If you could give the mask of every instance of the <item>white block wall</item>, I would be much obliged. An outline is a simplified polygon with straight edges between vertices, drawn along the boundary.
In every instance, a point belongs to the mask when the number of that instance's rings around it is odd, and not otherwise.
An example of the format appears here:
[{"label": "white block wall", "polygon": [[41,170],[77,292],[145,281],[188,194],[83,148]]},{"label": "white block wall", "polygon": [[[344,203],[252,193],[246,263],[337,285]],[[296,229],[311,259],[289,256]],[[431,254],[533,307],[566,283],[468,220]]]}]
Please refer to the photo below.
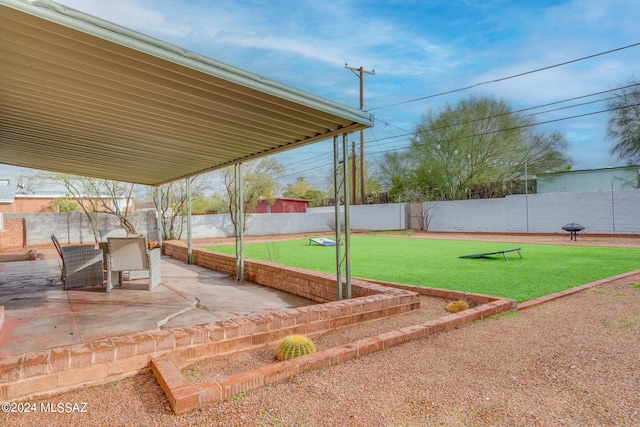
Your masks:
[{"label": "white block wall", "polygon": [[[521,232],[562,233],[561,226],[574,221],[584,226],[587,233],[618,234],[640,234],[640,190],[626,190],[613,192],[558,193],[511,196],[499,199],[470,200],[427,203],[432,216],[429,226],[429,231],[486,232]],[[93,243],[93,235],[88,221],[82,213],[38,213],[34,214],[5,214],[6,218],[26,218],[27,245],[50,244],[50,234],[55,233],[63,243]],[[252,214],[247,221],[246,235],[258,235],[300,233],[331,233],[334,220],[334,207],[309,208],[307,213],[277,214]],[[407,228],[405,204],[386,204],[382,205],[352,205],[350,212],[351,227],[355,230],[395,230]],[[198,215],[192,217],[192,238],[200,238],[233,236],[234,232],[229,215]],[[133,217],[138,232],[156,240],[156,221],[154,212],[136,212]],[[99,214],[99,228],[114,228],[118,226],[114,217],[104,214]],[[186,225],[182,237],[186,240]]]},{"label": "white block wall", "polygon": [[612,192],[557,193],[509,196],[505,198],[440,202],[429,203],[432,218],[428,230],[435,231],[526,232],[542,232],[547,233],[562,232],[561,227],[573,221],[584,226],[587,233],[599,233],[636,234],[640,233],[640,189]]}]

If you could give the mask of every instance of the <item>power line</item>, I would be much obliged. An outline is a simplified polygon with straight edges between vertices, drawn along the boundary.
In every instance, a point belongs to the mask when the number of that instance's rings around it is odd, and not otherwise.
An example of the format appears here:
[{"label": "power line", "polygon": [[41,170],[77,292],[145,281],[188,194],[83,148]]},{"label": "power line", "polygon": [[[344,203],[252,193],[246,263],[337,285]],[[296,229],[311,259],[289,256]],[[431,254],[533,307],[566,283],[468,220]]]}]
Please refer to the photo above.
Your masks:
[{"label": "power line", "polygon": [[[611,89],[552,102],[501,113],[468,121],[456,123],[434,129],[438,130],[494,118],[509,114],[523,112],[560,104],[599,95],[639,86],[640,83],[636,83]],[[576,115],[534,123],[512,128],[498,130],[466,137],[467,138],[508,131],[518,129],[583,117],[635,106],[634,104],[620,107]],[[409,148],[409,145],[386,150],[382,150],[380,142],[398,139],[416,135],[416,132],[410,132],[379,139],[372,133],[374,137],[372,141],[368,141],[368,144],[377,144],[378,151],[374,154],[383,154],[387,152],[399,151]],[[533,116],[559,110],[577,107],[605,101],[613,97],[609,97],[603,99],[572,105],[531,114],[526,116]],[[277,178],[284,178],[313,170],[330,166],[332,163],[325,163],[315,166],[311,166],[305,169],[296,171],[283,175]],[[329,157],[330,153],[323,153],[299,162],[300,163],[311,161],[323,161],[322,157]],[[399,129],[404,131],[404,129],[394,126]]]},{"label": "power line", "polygon": [[[458,122],[448,125],[432,129],[434,130],[440,130],[448,128],[500,117],[506,115],[528,111],[581,99],[625,89],[633,87],[640,86],[640,82],[607,90],[561,100],[530,107],[500,113],[463,122]],[[393,139],[413,135],[415,135],[415,132],[407,132],[406,134],[402,134],[382,139],[377,141],[382,141],[386,139]],[[533,116],[556,110],[548,110],[531,114],[527,116]],[[588,103],[583,103],[572,106],[560,108],[561,109],[571,108],[583,105]],[[589,102],[590,103],[601,102],[612,98],[606,98],[597,101]]]},{"label": "power line", "polygon": [[544,67],[509,76],[482,82],[464,87],[431,95],[400,102],[379,107],[372,108],[366,111],[372,111],[391,107],[401,105],[445,95],[463,91],[484,85],[495,83],[539,72],[589,59],[634,47],[640,46],[640,42],[610,50],[579,58],[549,66]]},{"label": "power line", "polygon": [[[455,139],[453,141],[470,138],[500,133],[515,130],[556,122],[572,119],[594,115],[622,109],[640,106],[640,102],[639,104],[633,104],[602,110],[571,116],[539,122],[522,125],[504,129],[495,130],[467,136]],[[378,154],[395,151],[403,150],[408,148],[411,146],[407,146],[403,147],[399,147],[379,152]],[[418,146],[425,146],[429,144],[425,143],[423,144],[415,144]]]},{"label": "power line", "polygon": [[[366,111],[371,111],[409,103],[466,90],[479,86],[511,79],[558,67],[612,53],[634,47],[640,46],[640,42],[583,57],[509,76],[479,83],[461,88],[387,105],[370,109]],[[640,85],[637,83],[617,88],[544,104],[537,106],[525,108],[506,113],[501,113],[500,115],[527,111],[567,102],[588,97],[628,88]],[[406,132],[408,133],[380,139],[374,137],[374,141],[378,146],[378,154],[382,153],[392,151],[408,148],[404,147],[387,150],[381,150],[380,143],[382,141],[401,138],[415,134],[415,132]],[[526,126],[533,126],[561,121],[576,118],[603,113],[611,110],[600,111],[551,120],[531,124]],[[531,116],[584,105],[604,101],[611,98],[607,98],[596,101],[594,101],[531,114],[527,116]],[[324,167],[329,166],[328,163],[280,176],[282,178]],[[312,161],[316,159],[321,161],[321,157],[328,156],[328,154],[320,154],[320,155],[305,159],[305,161]],[[404,131],[406,130],[383,120],[379,119],[377,121]],[[476,119],[472,121],[484,120],[499,116],[499,115]],[[449,126],[455,126],[465,123],[457,123]]]}]

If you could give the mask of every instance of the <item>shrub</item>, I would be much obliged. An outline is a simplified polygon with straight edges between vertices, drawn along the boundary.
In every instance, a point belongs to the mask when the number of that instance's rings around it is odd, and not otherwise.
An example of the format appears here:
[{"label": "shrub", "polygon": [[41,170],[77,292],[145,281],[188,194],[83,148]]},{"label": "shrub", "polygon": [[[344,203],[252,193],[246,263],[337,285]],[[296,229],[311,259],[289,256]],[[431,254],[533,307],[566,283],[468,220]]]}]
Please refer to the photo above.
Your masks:
[{"label": "shrub", "polygon": [[448,303],[445,308],[448,312],[453,313],[457,313],[465,310],[469,308],[469,306],[467,302],[463,300],[458,300],[460,301],[456,301]]},{"label": "shrub", "polygon": [[276,358],[281,361],[288,360],[300,356],[313,353],[316,351],[314,343],[308,338],[302,335],[290,335],[281,340],[276,349]]}]

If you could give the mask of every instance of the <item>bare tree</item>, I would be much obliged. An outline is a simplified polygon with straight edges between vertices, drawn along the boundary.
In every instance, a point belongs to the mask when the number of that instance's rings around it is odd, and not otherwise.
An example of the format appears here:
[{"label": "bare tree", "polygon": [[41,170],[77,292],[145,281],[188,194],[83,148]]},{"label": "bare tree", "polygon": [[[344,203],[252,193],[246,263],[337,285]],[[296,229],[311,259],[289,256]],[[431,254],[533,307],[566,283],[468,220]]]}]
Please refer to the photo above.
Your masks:
[{"label": "bare tree", "polygon": [[[154,188],[152,195],[155,207],[160,211],[160,217],[163,236],[163,240],[169,240],[180,239],[182,235],[185,223],[184,218],[187,213],[187,184],[185,179],[171,182]],[[209,180],[208,175],[200,175],[194,177],[188,178],[191,182],[191,194],[193,198],[202,196],[209,186]]]},{"label": "bare tree", "polygon": [[[244,222],[241,224],[242,230],[246,229],[246,225],[248,217],[248,213],[252,212],[260,199],[274,200],[277,194],[279,186],[276,176],[281,175],[285,169],[281,163],[274,158],[267,158],[269,157],[241,164],[241,169],[243,189]],[[230,167],[221,171],[222,175],[222,179],[225,187],[225,197],[235,232],[238,233],[238,222],[235,213],[235,195],[236,189],[234,168]]]},{"label": "bare tree", "polygon": [[410,220],[409,228],[414,228],[414,224],[420,230],[427,231],[433,215],[432,210],[437,206],[438,202],[429,202],[429,194],[428,190],[419,188],[415,188],[411,189],[406,189],[402,194],[402,200],[408,204]]},{"label": "bare tree", "polygon": [[57,174],[53,177],[62,182],[69,193],[69,198],[74,200],[90,222],[96,243],[99,241],[99,230],[97,230],[97,212],[109,214],[117,218],[121,227],[125,228],[128,233],[136,234],[135,226],[130,220],[128,216],[133,206],[133,193],[135,184],[109,180],[74,176],[65,174]]}]

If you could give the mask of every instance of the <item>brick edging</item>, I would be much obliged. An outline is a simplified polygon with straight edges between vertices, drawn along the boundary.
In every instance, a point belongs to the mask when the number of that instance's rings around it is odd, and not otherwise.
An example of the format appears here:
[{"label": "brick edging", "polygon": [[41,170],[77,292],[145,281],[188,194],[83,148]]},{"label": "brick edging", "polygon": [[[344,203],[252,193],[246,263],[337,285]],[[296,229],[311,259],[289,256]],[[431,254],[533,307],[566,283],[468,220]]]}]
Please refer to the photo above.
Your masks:
[{"label": "brick edging", "polygon": [[542,304],[548,302],[571,295],[575,294],[584,290],[625,278],[640,274],[640,269],[628,272],[595,281],[558,292],[540,297],[517,304],[517,310],[519,311],[528,309]]},{"label": "brick edging", "polygon": [[[281,310],[188,327],[149,331],[107,338],[95,341],[0,357],[0,401],[8,401],[49,394],[93,384],[110,382],[149,369],[151,359],[170,353],[176,362],[182,363],[253,348],[272,342],[290,334],[314,334],[341,327],[407,313],[420,307],[418,293],[353,280],[354,298],[336,301],[336,275],[301,270],[279,269],[276,265],[253,262],[251,276],[264,285],[274,287],[288,285],[287,291],[293,293],[313,291],[311,296],[322,304]],[[216,254],[194,251],[204,266],[209,268],[222,258]]]},{"label": "brick edging", "polygon": [[456,314],[451,314],[438,319],[389,331],[375,336],[365,338],[343,345],[319,351],[315,353],[286,361],[270,364],[251,370],[221,378],[216,381],[195,385],[188,382],[169,354],[151,360],[152,371],[166,395],[175,413],[180,414],[205,406],[221,402],[240,393],[256,389],[272,382],[279,381],[313,369],[331,366],[413,340],[418,339],[468,323],[512,310],[513,301],[509,299],[498,299]]}]

